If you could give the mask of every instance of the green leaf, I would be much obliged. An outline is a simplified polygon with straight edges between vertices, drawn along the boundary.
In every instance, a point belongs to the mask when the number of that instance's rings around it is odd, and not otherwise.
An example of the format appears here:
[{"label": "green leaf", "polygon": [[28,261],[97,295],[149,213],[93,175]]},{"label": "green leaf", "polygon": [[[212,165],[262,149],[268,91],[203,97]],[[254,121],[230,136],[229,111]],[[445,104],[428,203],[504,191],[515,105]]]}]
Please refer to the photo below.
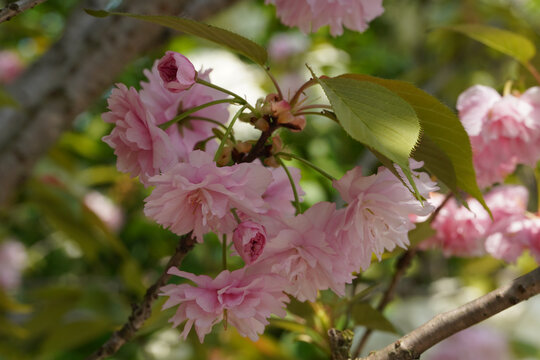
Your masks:
[{"label": "green leaf", "polygon": [[75,348],[79,346],[87,343],[108,332],[112,329],[112,325],[108,319],[99,318],[97,319],[92,319],[80,320],[64,324],[59,324],[52,328],[42,346],[41,353],[54,353],[64,351]]},{"label": "green leaf", "polygon": [[351,74],[344,74],[342,78],[353,79],[364,82],[369,81],[389,89],[411,105],[418,116],[423,132],[420,142],[413,153],[414,157],[425,162],[426,168],[456,194],[458,189],[465,191],[476,199],[488,210],[476,181],[476,177],[472,161],[472,151],[469,138],[459,119],[453,111],[434,97],[410,83],[396,80],[388,80],[367,75]]},{"label": "green leaf", "polygon": [[534,57],[536,50],[534,45],[530,40],[523,36],[509,31],[489,26],[474,24],[462,24],[453,26],[441,27],[440,29],[450,30],[461,33],[494,49],[510,56],[525,64]]},{"label": "green leaf", "polygon": [[409,167],[409,156],[419,140],[420,128],[419,120],[413,108],[405,101],[393,92],[384,87],[373,82],[363,81],[354,78],[339,77],[335,78],[322,78],[318,79],[330,102],[341,125],[350,136],[369,147],[400,166],[414,189],[414,185]]},{"label": "green leaf", "polygon": [[352,309],[351,314],[352,318],[356,326],[360,325],[370,329],[377,330],[394,333],[398,333],[396,329],[392,323],[387,319],[377,310],[373,308],[370,304],[366,303],[356,303]]},{"label": "green leaf", "polygon": [[125,16],[153,23],[173,29],[211,41],[219,45],[226,47],[243,55],[260,65],[264,66],[267,61],[268,56],[265,48],[250,40],[233,32],[203,23],[188,19],[171,16],[145,15],[140,15],[136,14],[90,10],[84,9],[88,14],[98,17],[105,17],[111,15]]},{"label": "green leaf", "polygon": [[431,221],[425,221],[423,222],[414,224],[416,227],[408,232],[408,236],[410,243],[410,247],[415,246],[424,240],[436,234],[436,232],[431,226]]}]

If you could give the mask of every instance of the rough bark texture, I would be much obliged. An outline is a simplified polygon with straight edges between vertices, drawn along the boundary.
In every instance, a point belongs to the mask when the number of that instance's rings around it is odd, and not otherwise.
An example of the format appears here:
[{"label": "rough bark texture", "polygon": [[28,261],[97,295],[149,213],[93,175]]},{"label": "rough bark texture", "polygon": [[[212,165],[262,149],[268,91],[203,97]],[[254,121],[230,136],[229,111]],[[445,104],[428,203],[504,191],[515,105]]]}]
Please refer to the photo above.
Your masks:
[{"label": "rough bark texture", "polygon": [[[168,33],[163,27],[124,17],[94,18],[83,12],[83,8],[102,9],[109,1],[101,0],[89,0],[76,9],[68,21],[63,37],[55,44],[14,83],[7,89],[21,105],[19,111],[12,108],[0,108],[0,204],[5,204],[13,193],[16,186],[27,177],[37,159],[45,153],[54,143],[63,131],[69,128],[76,116],[83,111],[91,104],[111,85],[127,64],[145,51],[165,41]],[[195,19],[203,19],[233,4],[236,0],[131,0],[126,2],[121,11],[144,14],[179,15]]]},{"label": "rough bark texture", "polygon": [[454,310],[438,315],[426,323],[385,348],[370,354],[361,360],[408,360],[419,359],[421,354],[434,345],[456,333],[480,322],[502,311],[530,298],[540,293],[540,267],[535,270],[514,280],[509,284],[493,291]]}]

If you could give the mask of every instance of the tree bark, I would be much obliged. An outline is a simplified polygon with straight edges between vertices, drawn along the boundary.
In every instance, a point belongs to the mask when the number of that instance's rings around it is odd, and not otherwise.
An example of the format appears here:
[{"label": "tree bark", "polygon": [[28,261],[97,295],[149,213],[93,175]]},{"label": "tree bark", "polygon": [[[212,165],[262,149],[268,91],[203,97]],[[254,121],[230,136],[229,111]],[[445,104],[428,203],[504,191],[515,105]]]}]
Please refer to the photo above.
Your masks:
[{"label": "tree bark", "polygon": [[[423,325],[381,350],[371,353],[366,357],[358,360],[408,360],[419,359],[421,354],[436,344],[456,333],[480,322],[502,311],[530,298],[540,293],[540,267],[533,271],[516,279],[511,283],[493,291],[456,309],[438,315]],[[455,350],[459,352],[460,348]]]},{"label": "tree bark", "polygon": [[15,16],[21,13],[38,5],[47,0],[21,0],[9,4],[4,7],[0,12],[0,22],[8,21]]},{"label": "tree bark", "polygon": [[[19,78],[6,89],[20,104],[19,109],[0,107],[0,204],[5,204],[12,196],[16,187],[29,175],[35,162],[48,150],[65,130],[69,129],[75,117],[91,105],[113,82],[123,70],[125,66],[147,50],[166,41],[169,33],[166,29],[156,25],[125,17],[94,18],[84,12],[82,8],[103,9],[107,2],[103,0],[89,0],[76,9],[68,21],[62,38],[56,43]],[[233,4],[238,0],[129,0],[120,11],[143,14],[178,15],[198,20],[206,18]]]}]

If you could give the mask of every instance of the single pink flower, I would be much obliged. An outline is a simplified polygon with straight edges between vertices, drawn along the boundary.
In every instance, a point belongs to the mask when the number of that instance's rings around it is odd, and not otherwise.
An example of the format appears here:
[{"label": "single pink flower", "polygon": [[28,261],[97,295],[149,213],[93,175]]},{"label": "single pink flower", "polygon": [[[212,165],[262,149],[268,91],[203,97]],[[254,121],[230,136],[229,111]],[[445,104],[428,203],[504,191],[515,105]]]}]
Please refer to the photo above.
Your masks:
[{"label": "single pink flower", "polygon": [[[408,232],[416,227],[408,215],[426,216],[434,210],[434,206],[428,201],[420,202],[413,195],[388,169],[381,167],[376,175],[362,176],[361,168],[355,167],[344,175],[340,180],[334,181],[333,185],[339,192],[344,201],[349,205],[338,215],[341,225],[335,225],[341,234],[337,236],[343,247],[350,247],[349,258],[351,269],[358,271],[360,267],[365,270],[369,267],[372,252],[380,259],[385,249],[391,251],[397,246],[405,248],[409,245]],[[426,173],[413,171],[414,179],[420,194],[428,200],[430,192],[439,189]],[[411,160],[411,169],[415,170],[421,167],[422,163]]]},{"label": "single pink flower", "polygon": [[110,135],[103,137],[103,141],[113,148],[117,157],[117,166],[120,171],[129,173],[133,176],[139,176],[141,182],[146,185],[149,177],[153,176],[167,169],[177,162],[170,140],[166,133],[158,127],[152,114],[146,109],[137,92],[134,88],[128,89],[124,84],[117,84],[117,88],[113,90],[108,102],[110,111],[101,115],[104,121],[115,124]]},{"label": "single pink flower", "polygon": [[470,137],[473,153],[473,160],[478,182],[481,187],[485,187],[497,182],[501,182],[506,176],[514,171],[518,163],[534,166],[540,157],[540,88],[531,88],[519,97],[509,94],[502,97],[492,88],[476,85],[467,90],[459,96],[457,104],[461,121]]},{"label": "single pink flower", "polygon": [[233,243],[237,252],[247,265],[253,263],[263,252],[266,242],[266,229],[261,225],[252,221],[242,221],[234,231],[233,236]]},{"label": "single pink flower", "polygon": [[157,67],[160,76],[164,83],[165,88],[172,92],[177,93],[189,89],[195,82],[197,74],[193,65],[184,55],[171,51],[167,51],[164,57],[159,60]]},{"label": "single pink flower", "polygon": [[266,0],[266,4],[275,4],[277,15],[284,24],[290,26],[298,26],[303,33],[316,32],[320,27],[330,25],[330,31],[333,36],[342,35],[344,26],[360,32],[365,31],[368,27],[368,23],[383,13],[382,0],[297,0],[293,1],[287,0]]},{"label": "single pink flower", "polygon": [[195,283],[196,287],[188,284],[168,285],[161,288],[161,295],[170,297],[163,306],[163,310],[178,305],[176,313],[170,320],[175,328],[187,320],[181,335],[185,340],[193,325],[201,343],[214,325],[223,320],[224,311],[227,310],[227,322],[235,327],[242,336],[248,337],[254,341],[262,334],[271,314],[281,317],[286,316],[285,305],[289,300],[282,290],[283,286],[283,278],[270,274],[248,274],[244,268],[232,272],[223,271],[214,279],[204,275],[199,276],[186,272],[181,271],[173,267],[167,273],[185,278]]},{"label": "single pink flower", "polygon": [[14,240],[8,240],[0,243],[0,289],[11,290],[18,288],[21,282],[21,273],[27,262],[27,256],[24,245],[18,241]]},{"label": "single pink flower", "polygon": [[286,226],[274,237],[268,241],[265,251],[258,261],[252,267],[270,268],[272,272],[284,277],[289,282],[284,291],[302,301],[315,301],[319,290],[331,289],[340,295],[344,295],[345,283],[351,283],[352,275],[344,265],[343,254],[338,254],[330,244],[335,241],[336,230],[332,226],[331,221],[335,211],[335,203],[322,202],[314,205],[304,213],[286,221]]},{"label": "single pink flower", "polygon": [[[158,70],[158,61],[157,59],[151,71],[147,70],[143,71],[149,81],[141,83],[142,88],[140,96],[146,108],[155,118],[158,125],[162,124],[172,119],[180,113],[200,105],[216,100],[227,98],[224,94],[214,89],[196,83],[187,90],[176,93],[167,90]],[[182,123],[181,127],[173,125],[166,129],[175,153],[180,161],[186,161],[189,154],[197,143],[207,139],[213,135],[212,130],[216,125],[207,121],[194,119]],[[207,118],[224,124],[230,119],[226,104],[217,104],[200,110],[194,113],[193,116]],[[198,78],[210,82],[210,70],[198,72]],[[205,148],[209,151],[214,151],[218,148],[216,141],[210,141]]]},{"label": "single pink flower", "polygon": [[271,173],[259,163],[246,163],[238,164],[228,167],[217,167],[210,154],[197,150],[190,153],[188,161],[184,163],[179,163],[165,172],[150,179],[149,183],[155,187],[151,195],[145,199],[146,203],[144,211],[147,216],[179,235],[193,231],[198,241],[202,241],[205,233],[212,231],[224,234],[230,234],[235,228],[237,223],[231,211],[232,207],[246,215],[253,216],[264,212],[265,203],[261,197],[271,180]]}]

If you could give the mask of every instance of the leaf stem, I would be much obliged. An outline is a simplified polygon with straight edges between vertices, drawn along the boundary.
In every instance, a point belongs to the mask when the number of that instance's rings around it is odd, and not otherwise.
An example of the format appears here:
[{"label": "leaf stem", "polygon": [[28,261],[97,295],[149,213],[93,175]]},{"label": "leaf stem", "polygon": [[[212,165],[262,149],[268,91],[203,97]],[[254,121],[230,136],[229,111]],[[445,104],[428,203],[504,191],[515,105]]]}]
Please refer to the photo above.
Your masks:
[{"label": "leaf stem", "polygon": [[293,158],[299,161],[317,171],[322,175],[331,181],[335,181],[337,179],[319,167],[315,165],[309,161],[298,156],[294,154],[284,152],[280,152],[275,155],[280,156],[284,156]]},{"label": "leaf stem", "polygon": [[243,98],[237,94],[231,91],[206,81],[199,78],[197,78],[196,81],[197,83],[214,89],[232,96],[235,99],[239,101],[237,102],[248,107],[251,111],[255,112],[255,108],[254,108]]},{"label": "leaf stem", "polygon": [[533,76],[540,85],[540,74],[536,68],[529,62],[527,62],[523,64],[527,69]]},{"label": "leaf stem", "polygon": [[296,92],[293,96],[293,97],[289,102],[289,103],[292,109],[296,103],[301,95],[304,91],[305,90],[310,87],[317,84],[317,80],[312,78],[303,84]]},{"label": "leaf stem", "polygon": [[218,161],[220,157],[226,142],[231,133],[234,124],[238,118],[245,109],[247,105],[244,105],[238,110],[232,119],[226,130],[224,135],[216,152],[214,157],[214,161]]},{"label": "leaf stem", "polygon": [[296,209],[296,214],[294,215],[298,215],[301,211],[299,198],[297,190],[292,176],[288,169],[282,160],[279,156],[276,156],[275,158],[283,168],[286,173],[287,176],[291,185],[294,197],[294,201]]},{"label": "leaf stem", "polygon": [[236,208],[232,208],[231,211],[234,217],[238,224],[241,224],[242,222],[242,221],[237,213]]},{"label": "leaf stem", "polygon": [[241,103],[234,99],[220,99],[203,104],[189,109],[170,120],[164,123],[159,125],[159,127],[165,130],[166,129],[173,124],[179,122],[185,118],[198,111],[207,107],[215,105],[224,103],[235,104],[239,104],[244,105],[245,101]]}]

